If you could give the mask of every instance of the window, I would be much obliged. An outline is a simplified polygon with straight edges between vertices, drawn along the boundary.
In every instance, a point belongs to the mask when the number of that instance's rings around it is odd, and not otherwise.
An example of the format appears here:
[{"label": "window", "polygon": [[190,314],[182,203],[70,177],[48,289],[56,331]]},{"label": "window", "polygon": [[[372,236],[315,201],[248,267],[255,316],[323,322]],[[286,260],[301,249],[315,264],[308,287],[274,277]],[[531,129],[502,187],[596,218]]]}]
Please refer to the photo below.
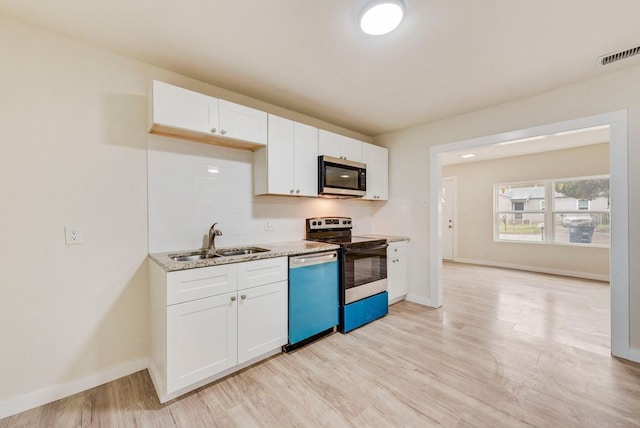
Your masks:
[{"label": "window", "polygon": [[498,241],[540,242],[544,241],[552,243],[606,245],[610,245],[609,186],[609,176],[597,176],[551,180],[546,180],[524,183],[507,183],[495,185],[494,238]]},{"label": "window", "polygon": [[[513,202],[513,210],[516,211],[524,211],[524,202]],[[522,213],[515,213],[515,218],[519,220],[522,220]]]},{"label": "window", "polygon": [[587,199],[578,199],[577,202],[577,209],[580,210],[589,210],[589,200]]},{"label": "window", "polygon": [[497,206],[496,217],[498,240],[521,241],[542,241],[544,237],[542,231],[544,220],[544,213],[540,208],[539,201],[545,199],[545,186],[543,182],[524,183],[496,185],[496,202]]},{"label": "window", "polygon": [[554,205],[553,220],[554,226],[553,241],[563,243],[574,243],[610,245],[609,187],[610,189],[609,177],[588,177],[584,178],[558,180],[553,182],[554,194],[553,201]]}]

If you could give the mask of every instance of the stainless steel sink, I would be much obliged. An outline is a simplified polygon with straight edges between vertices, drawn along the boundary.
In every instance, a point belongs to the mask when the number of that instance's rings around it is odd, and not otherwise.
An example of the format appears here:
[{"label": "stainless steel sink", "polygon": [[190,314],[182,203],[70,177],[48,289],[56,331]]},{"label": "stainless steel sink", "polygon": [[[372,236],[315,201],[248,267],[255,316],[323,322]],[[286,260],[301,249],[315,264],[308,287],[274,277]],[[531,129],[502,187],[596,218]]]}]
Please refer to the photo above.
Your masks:
[{"label": "stainless steel sink", "polygon": [[228,256],[245,255],[264,252],[271,251],[263,248],[255,247],[241,247],[239,248],[232,248],[222,249],[216,250],[216,254],[222,256]]},{"label": "stainless steel sink", "polygon": [[197,250],[199,251],[186,252],[188,253],[170,254],[168,257],[175,261],[194,261],[198,260],[209,259],[217,257],[220,257],[220,255],[215,253],[211,253],[207,250]]},{"label": "stainless steel sink", "polygon": [[209,259],[219,257],[223,257],[252,254],[270,251],[270,250],[258,247],[240,247],[236,248],[230,248],[215,250],[215,252],[211,252],[208,250],[200,250],[182,253],[170,254],[167,256],[175,261],[179,261],[183,262]]}]

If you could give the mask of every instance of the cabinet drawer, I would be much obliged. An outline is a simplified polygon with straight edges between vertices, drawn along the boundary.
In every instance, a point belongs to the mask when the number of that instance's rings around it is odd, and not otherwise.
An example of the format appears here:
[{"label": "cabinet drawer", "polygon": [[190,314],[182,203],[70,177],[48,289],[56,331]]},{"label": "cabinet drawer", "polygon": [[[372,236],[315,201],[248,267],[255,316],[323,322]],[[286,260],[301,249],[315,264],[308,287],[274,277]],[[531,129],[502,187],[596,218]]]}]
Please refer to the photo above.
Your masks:
[{"label": "cabinet drawer", "polygon": [[396,257],[401,257],[406,255],[407,249],[407,243],[403,241],[404,242],[400,242],[390,243],[387,250],[387,256],[395,258]]},{"label": "cabinet drawer", "polygon": [[167,305],[185,302],[221,294],[237,290],[237,273],[238,269],[236,264],[230,264],[228,265],[216,266],[172,272],[167,275]]},{"label": "cabinet drawer", "polygon": [[288,258],[285,257],[257,260],[244,263],[238,265],[238,280],[239,288],[250,288],[262,285],[283,281],[288,279]]}]

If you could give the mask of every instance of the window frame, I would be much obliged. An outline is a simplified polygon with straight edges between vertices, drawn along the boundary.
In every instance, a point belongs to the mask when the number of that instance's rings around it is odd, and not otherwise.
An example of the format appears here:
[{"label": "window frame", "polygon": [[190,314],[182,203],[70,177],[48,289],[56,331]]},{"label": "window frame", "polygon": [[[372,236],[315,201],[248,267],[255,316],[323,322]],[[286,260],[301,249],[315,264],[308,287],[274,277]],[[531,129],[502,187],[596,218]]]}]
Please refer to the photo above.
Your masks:
[{"label": "window frame", "polygon": [[[586,247],[603,248],[610,248],[611,243],[604,244],[596,243],[561,242],[557,241],[555,219],[557,214],[570,213],[573,211],[564,210],[560,211],[556,209],[556,197],[555,186],[557,182],[568,181],[574,181],[594,179],[610,179],[610,174],[599,175],[531,180],[496,183],[493,187],[493,241],[499,243],[536,244],[580,246]],[[519,215],[528,214],[534,214],[543,215],[544,220],[541,240],[526,240],[508,239],[500,238],[501,216],[505,214]],[[524,187],[527,185],[533,187],[542,185],[545,189],[545,198],[540,201],[539,210],[526,211],[527,203],[523,201],[525,210],[514,210],[508,211],[499,209],[499,189],[504,187],[515,186]],[[591,201],[587,200],[588,204],[586,209],[580,209],[578,199],[576,199],[576,212],[594,214],[600,215],[605,214],[609,216],[609,222],[611,217],[610,210],[610,206],[605,210],[591,211]],[[515,207],[512,201],[512,208],[516,208]]]}]

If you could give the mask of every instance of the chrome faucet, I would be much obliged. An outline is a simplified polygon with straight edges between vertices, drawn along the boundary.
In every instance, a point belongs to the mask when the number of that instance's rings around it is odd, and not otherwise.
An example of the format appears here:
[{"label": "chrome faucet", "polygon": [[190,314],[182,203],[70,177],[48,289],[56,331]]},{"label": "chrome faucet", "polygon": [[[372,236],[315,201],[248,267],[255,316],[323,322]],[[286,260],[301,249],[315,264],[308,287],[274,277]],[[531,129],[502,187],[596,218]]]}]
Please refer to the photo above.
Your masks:
[{"label": "chrome faucet", "polygon": [[209,234],[209,241],[208,252],[210,253],[214,253],[215,251],[215,238],[216,236],[220,236],[223,234],[221,230],[215,228],[215,226],[219,223],[215,223],[210,227]]}]

